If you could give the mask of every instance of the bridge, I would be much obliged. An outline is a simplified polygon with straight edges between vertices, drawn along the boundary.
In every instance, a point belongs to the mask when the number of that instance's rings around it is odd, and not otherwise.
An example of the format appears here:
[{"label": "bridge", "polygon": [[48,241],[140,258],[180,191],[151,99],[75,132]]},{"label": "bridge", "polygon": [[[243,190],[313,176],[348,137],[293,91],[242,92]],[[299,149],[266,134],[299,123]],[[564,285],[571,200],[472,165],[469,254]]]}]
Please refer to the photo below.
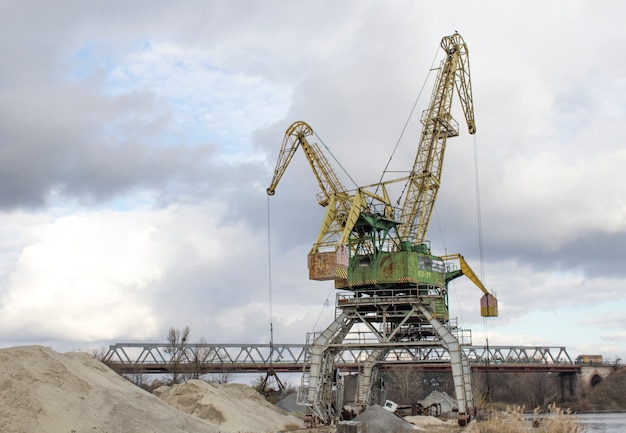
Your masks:
[{"label": "bridge", "polygon": [[[306,344],[187,344],[177,346],[165,343],[118,343],[110,346],[102,361],[116,371],[123,374],[210,373],[300,373],[304,371],[308,354]],[[580,372],[582,366],[574,363],[564,347],[530,346],[461,346],[474,371],[488,370],[498,372],[518,372],[527,371],[572,374]],[[386,355],[378,364],[380,371],[390,371],[409,368],[421,371],[438,372],[450,371],[450,358],[446,348],[417,342],[388,343]],[[357,349],[348,344],[334,345],[338,352],[336,366],[343,371],[359,371],[361,364],[375,348],[380,349],[381,344],[370,347],[360,344]]]}]

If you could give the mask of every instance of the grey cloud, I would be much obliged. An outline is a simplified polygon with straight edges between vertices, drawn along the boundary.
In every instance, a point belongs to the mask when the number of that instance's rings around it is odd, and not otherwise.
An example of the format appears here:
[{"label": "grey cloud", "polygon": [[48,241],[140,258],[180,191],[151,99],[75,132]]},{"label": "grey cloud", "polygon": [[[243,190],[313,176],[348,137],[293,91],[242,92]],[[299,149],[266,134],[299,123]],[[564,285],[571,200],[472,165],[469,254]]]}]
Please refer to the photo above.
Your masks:
[{"label": "grey cloud", "polygon": [[[266,189],[286,127],[295,120],[308,121],[359,185],[378,181],[443,36],[459,26],[469,45],[479,136],[484,247],[489,280],[514,313],[522,314],[561,296],[587,303],[589,290],[602,290],[605,297],[615,290],[596,286],[598,277],[623,278],[624,234],[603,232],[595,227],[564,235],[558,248],[548,245],[536,228],[558,213],[524,204],[524,198],[497,190],[508,160],[519,158],[522,167],[544,149],[563,149],[563,157],[597,150],[598,142],[619,147],[619,99],[610,100],[618,109],[610,111],[618,120],[591,131],[586,129],[596,115],[608,120],[607,112],[598,113],[615,85],[609,79],[594,100],[596,71],[622,71],[615,55],[607,68],[588,69],[590,64],[604,65],[603,55],[623,41],[623,31],[606,15],[602,29],[577,26],[588,19],[579,5],[557,4],[539,18],[531,6],[477,5],[442,17],[439,10],[409,2],[386,4],[371,2],[180,2],[134,2],[115,7],[106,2],[24,2],[4,4],[0,16],[0,181],[0,209],[45,206],[53,191],[63,199],[102,202],[140,189],[156,192],[157,205],[220,202],[223,221],[193,228],[220,238],[227,235],[226,224],[261,234],[266,228]],[[188,146],[168,128],[173,114],[146,91],[117,97],[100,95],[105,65],[92,65],[91,77],[71,78],[71,58],[84,47],[98,47],[105,62],[150,39],[209,51],[211,63],[228,72],[257,74],[264,79],[293,89],[293,101],[287,115],[254,135],[254,149],[268,161],[219,163],[212,159],[222,143]],[[220,309],[267,298],[265,242],[261,237],[244,245],[235,259],[220,268],[203,262],[167,276],[152,301],[167,324],[189,325],[212,342],[229,335],[212,335],[199,324],[211,322]],[[302,155],[297,155],[271,201],[275,294],[286,302],[316,305],[330,290],[307,280],[306,255],[318,231],[324,211],[315,201],[317,185]],[[471,143],[462,127],[464,136],[450,140],[444,168],[444,179],[429,233],[436,254],[461,252],[475,268],[479,268]],[[412,163],[421,127],[415,118],[390,168],[403,171]],[[548,297],[550,273],[579,270],[592,280],[584,289],[558,286]],[[532,36],[511,25],[511,15],[525,25],[536,17]],[[510,183],[531,198],[534,192],[512,173]],[[480,293],[468,288],[469,307],[475,312]],[[427,84],[416,114],[426,106],[432,84]],[[246,326],[263,327],[263,317],[257,316]],[[255,330],[235,334],[244,339],[261,334]],[[580,130],[581,142],[570,142],[571,132]],[[508,198],[516,205],[508,209],[501,201]],[[506,261],[519,265],[518,269],[503,268]],[[581,31],[564,33],[566,25]],[[600,8],[593,8],[594,19],[601,15]],[[591,111],[585,111],[590,100],[596,103]],[[181,216],[180,225],[191,224]],[[572,12],[562,16],[563,6]]]},{"label": "grey cloud", "polygon": [[[199,170],[213,150],[213,146],[186,146],[180,143],[151,143],[162,130],[160,123],[166,123],[169,118],[158,111],[149,95],[134,95],[108,99],[89,92],[80,92],[67,82],[51,94],[44,91],[38,95],[0,96],[0,111],[7,113],[0,118],[0,128],[3,132],[0,154],[0,208],[10,209],[23,206],[34,207],[45,205],[53,191],[68,198],[90,201],[105,200],[136,188],[165,187],[170,180]],[[153,118],[146,122],[143,117],[151,113]],[[22,110],[15,110],[16,105],[24,106]]]}]

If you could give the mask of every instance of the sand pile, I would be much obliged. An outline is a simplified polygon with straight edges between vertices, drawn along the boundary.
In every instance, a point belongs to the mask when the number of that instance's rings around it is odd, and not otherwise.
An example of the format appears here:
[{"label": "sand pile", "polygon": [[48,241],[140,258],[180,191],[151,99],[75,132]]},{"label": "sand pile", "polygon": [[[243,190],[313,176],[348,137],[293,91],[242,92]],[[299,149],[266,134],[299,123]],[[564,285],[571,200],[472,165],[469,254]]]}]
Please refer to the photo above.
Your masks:
[{"label": "sand pile", "polygon": [[159,388],[157,397],[134,385],[86,353],[61,354],[40,346],[27,346],[0,350],[0,432],[7,433],[187,433],[265,432],[291,428],[303,427],[303,422],[273,406],[249,386],[237,384],[219,385],[194,380],[186,384]]},{"label": "sand pile", "polygon": [[451,420],[445,421],[435,417],[431,416],[406,416],[402,419],[414,425],[419,430],[424,431],[428,431],[432,427],[437,427],[450,426],[454,428],[458,426],[458,420]]},{"label": "sand pile", "polygon": [[305,427],[303,421],[296,417],[288,414],[265,400],[258,392],[246,385],[238,384],[230,384],[220,385],[197,380],[191,380],[186,383],[172,386],[164,386],[154,390],[154,394],[170,405],[186,413],[206,421],[217,428],[223,433],[236,432],[265,432],[301,428]]},{"label": "sand pile", "polygon": [[297,405],[297,395],[298,394],[294,393],[287,395],[287,396],[276,403],[276,406],[288,413],[298,414],[302,416],[306,415],[308,409],[304,406]]},{"label": "sand pile", "polygon": [[86,353],[60,354],[39,345],[0,349],[0,432],[5,433],[105,433],[121,432],[130,433],[217,433],[218,429],[203,421],[180,412],[149,393],[132,384]]}]

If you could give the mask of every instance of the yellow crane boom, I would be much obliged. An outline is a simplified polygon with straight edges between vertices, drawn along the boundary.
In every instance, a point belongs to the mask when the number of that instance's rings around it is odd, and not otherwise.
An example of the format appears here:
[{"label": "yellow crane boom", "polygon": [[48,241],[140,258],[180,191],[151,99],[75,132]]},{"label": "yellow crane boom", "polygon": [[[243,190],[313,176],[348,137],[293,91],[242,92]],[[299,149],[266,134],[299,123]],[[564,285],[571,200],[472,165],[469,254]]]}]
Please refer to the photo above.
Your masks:
[{"label": "yellow crane boom", "polygon": [[318,195],[318,203],[323,206],[327,206],[332,196],[339,197],[344,200],[348,195],[347,191],[332,168],[328,160],[317,143],[310,143],[307,137],[313,136],[313,129],[306,123],[302,121],[297,121],[287,128],[281,148],[271,184],[267,189],[268,195],[274,195],[279,182],[284,174],[298,147],[302,149],[305,154],[307,159],[313,170],[314,175],[320,187],[321,191]]},{"label": "yellow crane boom", "polygon": [[458,253],[444,256],[440,256],[442,260],[447,261],[458,259],[460,266],[460,272],[476,285],[484,294],[480,301],[481,307],[481,316],[486,317],[498,317],[498,310],[497,299],[494,293],[488,291],[477,275],[476,275],[462,255]]},{"label": "yellow crane boom", "polygon": [[336,242],[340,237],[351,207],[352,198],[336,174],[324,153],[317,143],[309,141],[308,137],[313,136],[313,130],[306,122],[298,121],[287,127],[272,180],[267,190],[268,195],[274,195],[279,182],[298,148],[302,149],[312,169],[321,191],[317,195],[317,200],[320,205],[327,208],[326,214],[319,234],[310,252],[315,253],[326,246],[336,248]]},{"label": "yellow crane boom", "polygon": [[440,185],[443,162],[447,138],[459,135],[458,124],[451,116],[451,108],[453,92],[456,87],[462,104],[470,135],[476,133],[471,87],[467,46],[459,33],[442,38],[441,46],[447,54],[441,65],[432,95],[429,106],[422,114],[421,121],[423,128],[416,157],[409,178],[407,190],[400,220],[402,224],[399,229],[402,238],[415,243],[423,243],[425,238],[433,208]]}]

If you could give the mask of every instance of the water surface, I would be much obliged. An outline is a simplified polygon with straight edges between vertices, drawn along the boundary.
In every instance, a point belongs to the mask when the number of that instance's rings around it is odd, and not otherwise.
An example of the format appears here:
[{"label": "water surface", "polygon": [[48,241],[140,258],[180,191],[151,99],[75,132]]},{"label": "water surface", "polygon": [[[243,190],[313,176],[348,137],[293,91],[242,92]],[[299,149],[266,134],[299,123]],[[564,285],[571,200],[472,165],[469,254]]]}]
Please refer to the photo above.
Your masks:
[{"label": "water surface", "polygon": [[626,432],[626,413],[587,413],[583,414],[577,414],[578,422],[586,428],[586,433],[622,433]]}]

